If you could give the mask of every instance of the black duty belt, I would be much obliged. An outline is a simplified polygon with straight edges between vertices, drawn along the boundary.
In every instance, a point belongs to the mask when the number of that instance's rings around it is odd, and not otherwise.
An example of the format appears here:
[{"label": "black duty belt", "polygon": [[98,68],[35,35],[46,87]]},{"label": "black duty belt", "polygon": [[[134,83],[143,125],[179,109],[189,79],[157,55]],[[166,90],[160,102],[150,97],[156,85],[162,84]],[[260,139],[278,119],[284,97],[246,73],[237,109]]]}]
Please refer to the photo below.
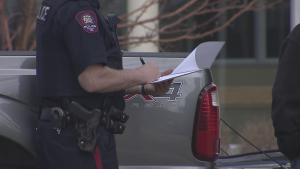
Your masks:
[{"label": "black duty belt", "polygon": [[66,124],[75,123],[80,123],[81,126],[83,123],[87,123],[100,124],[105,125],[105,128],[115,134],[122,134],[126,127],[122,124],[127,122],[129,116],[122,111],[119,110],[113,106],[109,105],[106,100],[106,102],[103,107],[103,112],[97,109],[88,110],[79,104],[73,101],[71,101],[64,109],[59,107],[55,107],[51,108],[47,107],[42,109],[40,117],[40,120],[47,120],[51,121],[51,125],[55,130],[56,128],[59,135],[62,128],[66,127]]}]

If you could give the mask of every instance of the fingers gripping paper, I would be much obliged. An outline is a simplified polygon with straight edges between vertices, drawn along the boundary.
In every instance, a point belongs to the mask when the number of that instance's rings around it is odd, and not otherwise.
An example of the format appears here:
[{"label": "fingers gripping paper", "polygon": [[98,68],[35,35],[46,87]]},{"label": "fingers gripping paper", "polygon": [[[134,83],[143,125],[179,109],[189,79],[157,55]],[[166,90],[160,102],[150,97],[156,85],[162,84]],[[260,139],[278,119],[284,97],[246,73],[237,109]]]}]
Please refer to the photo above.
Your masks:
[{"label": "fingers gripping paper", "polygon": [[156,83],[171,79],[185,75],[202,70],[203,69],[210,68],[213,62],[221,49],[225,43],[226,42],[207,42],[205,43],[199,44],[183,61],[172,73],[166,76],[161,77],[156,81],[150,82],[152,83]]}]

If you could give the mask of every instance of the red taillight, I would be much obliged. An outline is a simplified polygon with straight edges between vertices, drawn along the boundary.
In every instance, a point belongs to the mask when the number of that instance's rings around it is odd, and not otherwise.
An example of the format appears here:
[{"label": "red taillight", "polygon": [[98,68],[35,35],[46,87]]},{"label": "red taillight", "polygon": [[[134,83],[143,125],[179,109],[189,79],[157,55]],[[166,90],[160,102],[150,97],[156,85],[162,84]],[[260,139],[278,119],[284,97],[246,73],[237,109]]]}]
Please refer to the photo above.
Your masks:
[{"label": "red taillight", "polygon": [[217,90],[216,86],[214,84],[210,84],[203,88],[199,95],[195,115],[193,132],[192,143],[192,150],[194,155],[198,160],[211,162],[216,160],[219,156],[220,148],[220,123],[219,106]]}]

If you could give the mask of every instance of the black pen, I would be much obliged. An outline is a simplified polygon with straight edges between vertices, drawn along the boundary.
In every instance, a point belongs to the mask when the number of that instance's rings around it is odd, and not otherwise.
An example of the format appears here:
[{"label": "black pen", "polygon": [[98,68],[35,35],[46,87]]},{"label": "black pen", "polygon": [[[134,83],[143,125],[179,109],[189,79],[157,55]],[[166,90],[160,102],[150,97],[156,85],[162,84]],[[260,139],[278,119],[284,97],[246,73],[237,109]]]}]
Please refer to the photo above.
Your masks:
[{"label": "black pen", "polygon": [[145,63],[142,57],[140,57],[140,60],[143,65],[145,64]]}]

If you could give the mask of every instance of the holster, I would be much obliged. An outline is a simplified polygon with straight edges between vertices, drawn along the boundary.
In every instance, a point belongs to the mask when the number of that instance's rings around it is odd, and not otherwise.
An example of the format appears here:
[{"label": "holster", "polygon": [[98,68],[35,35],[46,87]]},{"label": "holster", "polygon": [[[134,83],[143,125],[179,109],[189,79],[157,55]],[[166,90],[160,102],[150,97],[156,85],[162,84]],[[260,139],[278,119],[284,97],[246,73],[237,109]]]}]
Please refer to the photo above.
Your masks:
[{"label": "holster", "polygon": [[72,114],[77,116],[81,121],[78,125],[78,146],[80,150],[93,153],[94,152],[96,148],[97,138],[100,136],[98,132],[98,127],[100,123],[101,111],[97,109],[90,111],[86,109],[77,103],[73,101],[72,101],[68,107],[68,109]]},{"label": "holster", "polygon": [[129,116],[113,106],[110,105],[108,100],[106,98],[102,113],[99,109],[93,109],[91,112],[79,104],[73,101],[66,106],[67,107],[65,111],[60,108],[52,108],[52,126],[60,132],[60,129],[65,127],[65,114],[70,113],[81,121],[77,123],[78,137],[78,146],[80,150],[93,153],[96,148],[97,138],[101,135],[97,132],[100,124],[104,124],[106,129],[115,134],[122,134],[126,127],[122,124],[127,122]]}]

